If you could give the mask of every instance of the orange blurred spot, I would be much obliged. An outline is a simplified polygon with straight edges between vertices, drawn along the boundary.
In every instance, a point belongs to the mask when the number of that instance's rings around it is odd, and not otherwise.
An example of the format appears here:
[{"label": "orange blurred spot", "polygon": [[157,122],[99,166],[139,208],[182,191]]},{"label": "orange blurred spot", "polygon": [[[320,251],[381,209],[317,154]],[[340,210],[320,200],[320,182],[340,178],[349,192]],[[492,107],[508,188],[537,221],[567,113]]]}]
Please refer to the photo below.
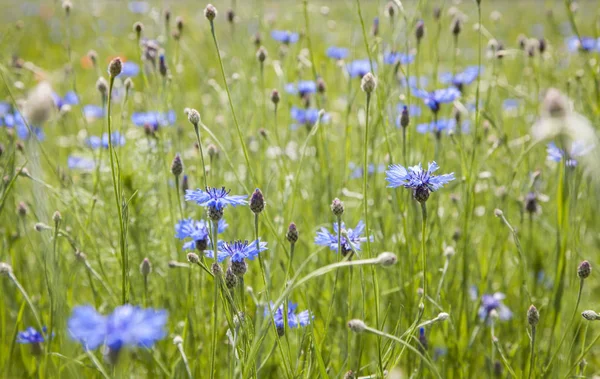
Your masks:
[{"label": "orange blurred spot", "polygon": [[83,56],[82,56],[80,60],[80,63],[83,69],[89,69],[93,68],[93,63],[89,56],[87,54]]},{"label": "orange blurred spot", "polygon": [[49,6],[46,4],[42,4],[41,6],[40,4],[39,11],[40,17],[44,20],[48,20],[52,18],[54,14],[54,8]]}]

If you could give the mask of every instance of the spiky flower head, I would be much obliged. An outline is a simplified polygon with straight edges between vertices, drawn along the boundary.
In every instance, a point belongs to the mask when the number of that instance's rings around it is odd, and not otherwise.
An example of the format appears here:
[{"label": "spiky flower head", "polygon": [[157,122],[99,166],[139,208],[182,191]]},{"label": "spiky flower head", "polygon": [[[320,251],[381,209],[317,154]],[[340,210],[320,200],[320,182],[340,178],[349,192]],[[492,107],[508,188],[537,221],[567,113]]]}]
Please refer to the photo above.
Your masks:
[{"label": "spiky flower head", "polygon": [[287,240],[292,244],[296,243],[299,237],[299,234],[295,223],[293,221],[291,224],[290,222],[286,236]]},{"label": "spiky flower head", "polygon": [[365,93],[370,94],[375,90],[377,85],[377,81],[374,75],[370,72],[369,72],[363,76],[361,80],[361,88]]},{"label": "spiky flower head", "polygon": [[204,12],[205,17],[211,22],[214,20],[217,14],[217,10],[212,4],[208,4],[205,9]]},{"label": "spiky flower head", "polygon": [[335,198],[332,202],[331,206],[331,210],[333,214],[337,217],[339,217],[343,214],[345,209],[344,204],[342,201],[337,198]]},{"label": "spiky flower head", "polygon": [[415,166],[406,168],[398,164],[390,165],[386,173],[386,179],[389,183],[388,188],[395,188],[401,186],[413,190],[413,195],[416,200],[422,203],[427,201],[431,192],[435,192],[446,184],[455,179],[454,173],[436,176],[432,174],[440,168],[435,161],[428,164],[428,170],[423,170],[422,165]]},{"label": "spiky flower head", "polygon": [[171,173],[176,177],[177,177],[182,174],[183,170],[183,165],[181,157],[179,153],[177,153],[173,159],[171,166]]},{"label": "spiky flower head", "polygon": [[577,273],[580,279],[586,279],[591,274],[592,268],[590,263],[586,260],[583,260],[578,267]]},{"label": "spiky flower head", "polygon": [[347,325],[350,330],[356,333],[362,333],[365,329],[366,331],[367,326],[364,322],[364,321],[358,319],[355,319],[348,321]]},{"label": "spiky flower head", "polygon": [[539,312],[536,307],[532,304],[529,308],[527,312],[527,319],[530,326],[534,327],[538,324],[539,320]]},{"label": "spiky flower head", "polygon": [[122,61],[120,57],[116,57],[109,63],[108,70],[109,75],[112,79],[116,77],[121,73],[123,64],[122,65]]},{"label": "spiky flower head", "polygon": [[252,195],[251,195],[249,203],[250,208],[254,214],[258,214],[262,212],[263,211],[265,206],[265,202],[263,194],[260,189],[256,188]]}]

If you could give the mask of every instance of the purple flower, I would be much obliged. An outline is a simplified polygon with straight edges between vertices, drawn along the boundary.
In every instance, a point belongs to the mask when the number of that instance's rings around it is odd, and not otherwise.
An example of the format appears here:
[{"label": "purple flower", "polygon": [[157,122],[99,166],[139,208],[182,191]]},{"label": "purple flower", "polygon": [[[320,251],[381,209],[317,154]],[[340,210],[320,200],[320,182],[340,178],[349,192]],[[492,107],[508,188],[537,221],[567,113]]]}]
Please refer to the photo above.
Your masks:
[{"label": "purple flower", "polygon": [[[347,69],[350,77],[356,77],[361,78],[369,72],[371,72],[371,67],[369,59],[362,59],[360,60],[354,60],[347,64]],[[375,71],[377,68],[375,61],[373,64],[373,70]]]},{"label": "purple flower", "polygon": [[71,338],[81,343],[86,350],[94,350],[104,343],[106,336],[106,317],[100,314],[91,306],[79,306],[74,308],[67,325]]},{"label": "purple flower", "polygon": [[226,190],[225,187],[218,188],[208,187],[205,191],[200,189],[192,190],[187,190],[185,196],[185,201],[193,201],[202,206],[209,208],[213,208],[217,210],[223,210],[228,204],[234,207],[238,205],[243,205],[247,203],[246,198],[248,197],[241,195],[229,195],[230,191]]},{"label": "purple flower", "polygon": [[389,53],[385,53],[383,59],[385,64],[392,65],[399,63],[402,65],[406,65],[412,63],[415,59],[415,55],[413,54],[406,54],[398,52],[387,52]]},{"label": "purple flower", "polygon": [[449,103],[461,97],[461,92],[456,88],[452,87],[444,89],[439,89],[432,92],[428,92],[421,89],[413,88],[413,93],[415,96],[423,99],[425,104],[435,113],[439,112],[440,104],[445,103]]},{"label": "purple flower", "polygon": [[413,190],[413,194],[416,200],[423,203],[429,198],[430,192],[434,192],[441,188],[446,184],[455,179],[454,173],[436,176],[432,174],[440,168],[435,161],[428,164],[428,170],[423,170],[421,163],[417,166],[410,167],[406,168],[398,164],[390,165],[386,173],[386,179],[389,183],[388,188],[404,187]]},{"label": "purple flower", "polygon": [[[319,119],[319,110],[315,109],[305,109],[294,107],[292,107],[290,114],[297,124],[292,124],[292,129],[297,129],[300,125],[312,126],[316,124]],[[321,117],[321,123],[327,123],[330,118],[328,114],[324,113]]]},{"label": "purple flower", "polygon": [[570,52],[575,52],[582,51],[586,52],[595,51],[600,51],[600,41],[599,41],[592,37],[581,37],[581,41],[577,36],[571,36],[566,41],[567,47]]},{"label": "purple flower", "polygon": [[[198,221],[191,219],[180,220],[175,226],[175,230],[176,232],[175,237],[182,240],[190,238],[192,240],[184,243],[183,248],[185,250],[194,249],[198,248],[198,244],[208,247],[210,246],[209,226],[207,222],[203,220]],[[228,226],[227,222],[223,219],[218,220],[218,232],[219,234],[224,232]]]},{"label": "purple flower", "polygon": [[499,292],[497,292],[492,295],[486,294],[483,295],[481,301],[481,305],[478,311],[478,316],[482,321],[489,320],[490,313],[494,310],[498,313],[499,319],[505,321],[512,319],[512,313],[509,308],[505,306],[502,302],[503,299],[505,299],[505,295]]},{"label": "purple flower", "polygon": [[[290,301],[287,308],[287,323],[289,328],[293,328],[304,327],[310,324],[312,318],[308,310],[296,313],[297,308],[297,304]],[[270,303],[271,312],[273,312],[273,317],[275,325],[278,329],[283,329],[285,325],[285,313],[284,304],[281,305],[275,310],[273,302]],[[265,306],[265,316],[269,315],[269,308]]]},{"label": "purple flower", "polygon": [[134,77],[138,75],[140,71],[140,67],[136,63],[129,61],[127,61],[123,63],[121,73],[117,76],[126,78],[129,77]]},{"label": "purple flower", "polygon": [[[241,240],[230,242],[224,242],[218,246],[218,255],[217,260],[221,262],[229,257],[232,262],[241,262],[245,259],[252,260],[257,257],[260,252],[267,250],[267,242],[262,242],[258,238],[258,247],[256,241],[241,241]],[[214,258],[214,252],[206,250],[206,255],[211,258]]]},{"label": "purple flower", "polygon": [[174,110],[170,110],[166,113],[154,111],[142,112],[134,112],[131,117],[132,122],[137,126],[143,127],[147,125],[152,126],[155,130],[160,126],[164,126],[173,125],[176,121],[176,116]]},{"label": "purple flower", "polygon": [[286,84],[285,89],[287,93],[294,94],[299,94],[300,97],[304,97],[306,95],[311,94],[316,92],[317,87],[315,81],[300,81],[297,83],[290,83]]},{"label": "purple flower", "polygon": [[283,43],[287,45],[288,44],[296,43],[298,41],[299,37],[298,33],[294,33],[289,31],[276,30],[272,30],[274,31],[271,31],[271,37],[277,41]]},{"label": "purple flower", "polygon": [[327,49],[326,54],[328,57],[333,59],[340,60],[345,59],[348,55],[349,52],[347,48],[338,47],[334,46],[332,46]]},{"label": "purple flower", "polygon": [[[364,222],[360,221],[354,229],[346,229],[344,222],[341,226],[346,232],[347,237],[341,235],[341,241],[342,255],[345,256],[351,252],[353,247],[357,251],[361,251],[361,243],[366,242],[368,237],[362,237],[365,227]],[[334,233],[332,233],[327,229],[323,227],[317,233],[315,239],[315,244],[323,246],[327,246],[333,251],[338,251],[338,235],[341,233],[338,229],[338,223],[333,223],[333,229]],[[372,241],[374,237],[368,236],[369,240]]]},{"label": "purple flower", "polygon": [[38,332],[34,327],[28,327],[25,331],[19,332],[17,335],[16,342],[20,344],[39,344],[45,342],[44,334],[46,334],[46,327],[43,327],[42,332]]}]

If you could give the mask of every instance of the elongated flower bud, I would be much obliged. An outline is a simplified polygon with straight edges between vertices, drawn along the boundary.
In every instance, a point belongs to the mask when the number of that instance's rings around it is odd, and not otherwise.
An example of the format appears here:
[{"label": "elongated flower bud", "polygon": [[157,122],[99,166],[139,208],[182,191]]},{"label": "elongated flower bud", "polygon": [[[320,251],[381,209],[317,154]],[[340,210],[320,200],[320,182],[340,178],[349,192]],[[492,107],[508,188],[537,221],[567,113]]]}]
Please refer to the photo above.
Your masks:
[{"label": "elongated flower bud", "polygon": [[590,264],[587,260],[583,260],[578,267],[577,273],[580,279],[586,279],[591,274],[592,268]]},{"label": "elongated flower bud", "polygon": [[340,217],[344,212],[345,208],[343,202],[337,198],[335,198],[332,203],[331,206],[331,210],[333,214],[337,217]]},{"label": "elongated flower bud", "polygon": [[363,332],[367,327],[364,321],[358,319],[354,319],[349,321],[347,325],[350,330],[354,332],[359,333]]},{"label": "elongated flower bud", "polygon": [[215,18],[217,14],[217,10],[212,4],[208,4],[205,9],[204,12],[205,17],[210,21],[212,22]]},{"label": "elongated flower bud", "polygon": [[361,88],[365,93],[370,94],[376,89],[377,83],[376,79],[373,74],[369,72],[369,73],[365,74],[362,79],[361,82]]},{"label": "elongated flower bud", "polygon": [[111,78],[113,78],[117,76],[121,73],[122,69],[122,62],[120,58],[116,56],[109,64],[108,68],[108,72]]},{"label": "elongated flower bud", "polygon": [[534,327],[538,324],[539,320],[539,313],[536,307],[532,304],[529,308],[527,312],[527,316],[528,322],[530,326]]}]

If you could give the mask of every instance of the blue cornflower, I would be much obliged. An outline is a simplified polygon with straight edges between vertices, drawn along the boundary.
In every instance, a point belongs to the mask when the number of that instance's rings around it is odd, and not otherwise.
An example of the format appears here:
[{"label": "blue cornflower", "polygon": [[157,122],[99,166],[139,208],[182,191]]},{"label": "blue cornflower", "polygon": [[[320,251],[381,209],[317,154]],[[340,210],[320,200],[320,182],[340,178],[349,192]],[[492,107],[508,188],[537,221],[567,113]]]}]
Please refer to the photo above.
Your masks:
[{"label": "blue cornflower", "polygon": [[[230,242],[223,242],[218,247],[218,254],[217,259],[219,263],[229,257],[232,262],[242,262],[246,259],[252,260],[257,257],[260,252],[267,250],[267,242],[262,242],[258,238],[258,247],[256,241],[241,241],[241,240]],[[214,259],[214,252],[210,251],[206,251],[206,256]]]},{"label": "blue cornflower", "polygon": [[[456,131],[457,124],[455,119],[438,119],[437,121],[433,121],[429,123],[418,124],[416,128],[417,132],[424,134],[431,132],[439,136],[443,132],[450,133]],[[469,133],[469,122],[465,121],[461,123],[461,133]]]},{"label": "blue cornflower", "polygon": [[[357,251],[361,251],[361,243],[362,243],[367,241],[367,237],[361,237],[365,228],[364,222],[360,221],[354,229],[346,229],[345,224],[341,223],[342,230],[346,230],[347,237],[341,235],[341,241],[342,255],[345,256],[352,252],[352,248]],[[323,246],[327,246],[333,251],[338,251],[338,236],[340,232],[338,228],[338,223],[333,223],[333,229],[334,233],[332,233],[327,229],[323,227],[317,233],[315,239],[315,244]],[[372,241],[374,237],[368,236],[369,240]]]},{"label": "blue cornflower", "polygon": [[129,10],[133,13],[138,14],[143,14],[148,12],[150,8],[150,5],[145,1],[130,1],[128,5]]},{"label": "blue cornflower", "polygon": [[389,53],[385,53],[383,59],[384,63],[389,65],[393,65],[398,63],[402,65],[407,65],[411,63],[415,60],[415,55],[413,54],[406,54],[398,52],[387,52]]},{"label": "blue cornflower", "polygon": [[297,83],[290,83],[286,84],[285,89],[287,93],[294,94],[299,94],[300,98],[310,94],[315,93],[317,89],[317,84],[313,81],[300,81]]},{"label": "blue cornflower", "polygon": [[104,117],[104,110],[101,106],[93,105],[85,105],[83,108],[83,112],[86,119],[91,121],[92,120],[99,119]]},{"label": "blue cornflower", "polygon": [[63,106],[68,105],[75,105],[79,104],[79,99],[76,93],[72,91],[68,91],[65,95],[65,96],[61,98],[58,94],[53,92],[52,95],[55,104],[57,108],[57,109],[61,110]]},{"label": "blue cornflower", "polygon": [[173,125],[176,121],[176,116],[174,110],[170,110],[166,113],[154,111],[142,112],[134,112],[131,117],[132,122],[137,126],[143,127],[147,125],[152,126],[155,130],[160,126],[164,126]]},{"label": "blue cornflower", "polygon": [[449,72],[440,74],[440,82],[446,84],[451,84],[458,88],[461,92],[464,86],[472,83],[477,77],[481,71],[478,66],[470,66],[463,71],[458,73],[455,75]]},{"label": "blue cornflower", "polygon": [[439,89],[432,92],[428,92],[421,89],[413,88],[413,93],[415,96],[423,99],[425,104],[433,111],[431,112],[437,113],[440,108],[440,104],[445,103],[449,103],[461,97],[461,93],[457,88],[451,87],[444,89]]},{"label": "blue cornflower", "polygon": [[44,334],[46,334],[47,328],[43,326],[42,333],[38,332],[34,327],[28,327],[25,331],[19,332],[17,335],[16,342],[20,344],[39,344],[45,342]]},{"label": "blue cornflower", "polygon": [[12,108],[12,106],[10,103],[4,102],[0,102],[0,117],[4,117],[4,115],[10,112]]},{"label": "blue cornflower", "polygon": [[[182,240],[190,238],[192,240],[184,243],[183,248],[184,250],[193,249],[197,249],[202,251],[208,248],[210,244],[209,226],[207,222],[203,220],[198,221],[191,219],[180,220],[175,226],[175,230],[176,232],[175,237]],[[227,222],[223,219],[219,219],[217,230],[219,234],[224,232],[228,226]]]},{"label": "blue cornflower", "polygon": [[194,201],[199,205],[207,208],[209,218],[214,221],[219,221],[222,217],[224,208],[228,205],[234,206],[247,204],[246,196],[240,195],[229,195],[230,191],[226,191],[225,187],[217,188],[207,187],[205,191],[200,189],[192,190],[187,190],[185,196],[185,201]]},{"label": "blue cornflower", "polygon": [[481,305],[478,311],[478,315],[481,320],[489,320],[490,313],[494,310],[498,313],[499,319],[505,321],[512,319],[512,313],[509,308],[504,305],[502,301],[505,297],[505,295],[499,292],[497,292],[492,295],[486,294],[483,295],[481,301]]},{"label": "blue cornflower", "polygon": [[122,66],[122,70],[118,77],[123,77],[125,78],[130,77],[134,77],[138,75],[140,71],[140,69],[139,65],[135,63],[130,61],[125,61]]},{"label": "blue cornflower", "polygon": [[415,76],[410,76],[407,81],[406,77],[402,77],[400,80],[400,84],[404,87],[409,87],[413,88],[418,87],[427,87],[429,80],[429,78],[425,76],[421,76],[418,78]]},{"label": "blue cornflower", "polygon": [[166,335],[164,328],[168,316],[165,310],[144,309],[127,304],[114,309],[113,313],[107,316],[100,315],[92,306],[80,306],[75,308],[68,322],[68,328],[71,338],[79,342],[88,350],[94,350],[104,343],[113,352],[117,352],[125,346],[151,348],[156,341],[163,339]]},{"label": "blue cornflower", "polygon": [[72,169],[76,169],[80,170],[89,171],[93,170],[95,167],[95,163],[93,159],[82,157],[73,156],[69,156],[67,162],[67,164],[68,168]]},{"label": "blue cornflower", "polygon": [[[347,64],[347,69],[350,77],[356,77],[361,78],[369,72],[371,72],[371,67],[369,59],[361,59],[359,60],[354,60]],[[378,68],[375,62],[373,64],[373,72]]]},{"label": "blue cornflower", "polygon": [[596,51],[600,51],[600,41],[599,41],[592,37],[581,37],[581,41],[577,36],[572,36],[567,39],[566,42],[569,51],[571,52],[586,51],[584,52]]},{"label": "blue cornflower", "polygon": [[[359,178],[363,177],[363,171],[364,171],[362,166],[357,166],[354,162],[350,162],[349,167],[351,171],[350,177],[354,179],[355,178]],[[377,165],[377,166],[372,163],[368,164],[368,175],[372,175],[376,173],[381,173],[385,171],[385,165],[381,164]]]},{"label": "blue cornflower", "polygon": [[[287,323],[289,328],[293,328],[304,327],[310,324],[312,318],[309,311],[307,310],[297,313],[296,312],[298,305],[290,301],[287,308]],[[273,320],[280,336],[282,336],[284,332],[285,322],[285,306],[282,304],[275,310],[273,302],[270,302],[270,308],[265,306],[265,316],[268,316],[271,311],[273,314]]]},{"label": "blue cornflower", "polygon": [[329,58],[335,59],[337,60],[341,60],[345,59],[348,55],[350,51],[346,48],[332,46],[327,49],[326,54]]},{"label": "blue cornflower", "polygon": [[518,109],[519,105],[519,100],[515,99],[504,99],[502,103],[502,109],[506,111],[515,111]]},{"label": "blue cornflower", "polygon": [[[308,127],[315,125],[319,118],[319,110],[314,108],[310,109],[306,109],[298,108],[294,106],[291,110],[290,115],[297,123],[292,125],[292,129],[296,130],[299,126],[304,125]],[[327,123],[331,117],[327,113],[324,113],[321,118],[321,123]]]},{"label": "blue cornflower", "polygon": [[410,167],[406,168],[398,164],[390,165],[386,173],[386,179],[389,183],[388,188],[404,187],[413,190],[413,195],[417,201],[424,203],[429,197],[430,192],[434,192],[441,188],[446,184],[455,179],[454,173],[436,176],[432,174],[439,169],[438,163],[434,162],[429,163],[427,171],[423,170],[421,163],[417,166]]},{"label": "blue cornflower", "polygon": [[[108,133],[103,133],[102,137],[96,136],[91,136],[86,140],[86,144],[93,149],[97,149],[102,147],[107,149],[109,146]],[[124,146],[126,141],[124,136],[117,131],[112,133],[111,141],[114,148],[115,147]]]},{"label": "blue cornflower", "polygon": [[273,30],[272,32],[271,30],[271,37],[277,41],[286,44],[290,44],[295,43],[298,41],[299,37],[298,33],[296,33],[288,31],[277,30]]},{"label": "blue cornflower", "polygon": [[565,157],[567,158],[566,165],[569,167],[577,167],[578,162],[575,158],[583,156],[589,153],[595,146],[593,145],[587,145],[582,141],[574,141],[569,152],[565,152],[565,151],[559,148],[552,142],[547,145],[547,159],[552,161],[559,162]]},{"label": "blue cornflower", "polygon": [[4,117],[0,118],[0,126],[5,126],[8,128],[14,128],[16,133],[19,138],[25,140],[30,138],[30,129],[38,140],[42,142],[45,138],[45,135],[42,129],[33,125],[29,125],[28,129],[27,124],[21,113],[14,111],[16,112],[4,114]]}]

